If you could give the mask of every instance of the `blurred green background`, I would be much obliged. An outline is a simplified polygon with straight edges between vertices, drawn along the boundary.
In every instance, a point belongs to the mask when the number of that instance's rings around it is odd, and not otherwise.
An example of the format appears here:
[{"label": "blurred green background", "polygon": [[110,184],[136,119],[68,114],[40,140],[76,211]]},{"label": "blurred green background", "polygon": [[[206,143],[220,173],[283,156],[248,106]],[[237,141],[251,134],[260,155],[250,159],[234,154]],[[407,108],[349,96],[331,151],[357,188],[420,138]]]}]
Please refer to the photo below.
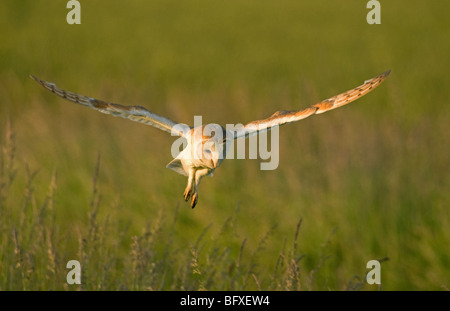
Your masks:
[{"label": "blurred green background", "polygon": [[[366,1],[217,1],[213,0],[81,1],[81,25],[68,25],[66,1],[0,1],[0,142],[3,147],[0,177],[0,289],[208,289],[419,290],[449,289],[450,272],[450,178],[449,61],[450,49],[449,3],[441,2],[381,1],[381,25],[368,25]],[[121,104],[141,106],[182,123],[192,124],[194,115],[203,115],[203,123],[238,124],[266,117],[278,110],[299,109],[349,89],[390,68],[393,72],[378,89],[349,106],[280,128],[280,165],[276,171],[260,171],[259,160],[227,160],[213,176],[202,181],[199,204],[193,211],[181,200],[187,179],[165,168],[170,159],[171,138],[167,133],[126,120],[113,118],[65,101],[43,89],[28,77],[30,73],[68,90]],[[381,287],[364,283],[368,260],[390,258],[381,264]],[[82,286],[66,285],[66,262],[72,259],[82,261]],[[302,219],[297,240],[295,226]],[[98,176],[94,170],[99,156]]]}]

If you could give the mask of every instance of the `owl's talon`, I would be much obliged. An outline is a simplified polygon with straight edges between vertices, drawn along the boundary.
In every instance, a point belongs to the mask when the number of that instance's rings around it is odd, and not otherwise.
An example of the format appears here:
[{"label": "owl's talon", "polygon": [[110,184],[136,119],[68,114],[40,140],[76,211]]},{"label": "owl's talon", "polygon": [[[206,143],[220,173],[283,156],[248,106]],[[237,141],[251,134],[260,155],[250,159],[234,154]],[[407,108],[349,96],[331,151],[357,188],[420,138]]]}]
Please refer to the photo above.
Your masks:
[{"label": "owl's talon", "polygon": [[198,194],[196,193],[195,192],[192,196],[191,205],[192,210],[196,205],[198,201]]},{"label": "owl's talon", "polygon": [[186,202],[191,198],[192,194],[191,190],[186,188],[185,192],[184,193],[184,199]]}]

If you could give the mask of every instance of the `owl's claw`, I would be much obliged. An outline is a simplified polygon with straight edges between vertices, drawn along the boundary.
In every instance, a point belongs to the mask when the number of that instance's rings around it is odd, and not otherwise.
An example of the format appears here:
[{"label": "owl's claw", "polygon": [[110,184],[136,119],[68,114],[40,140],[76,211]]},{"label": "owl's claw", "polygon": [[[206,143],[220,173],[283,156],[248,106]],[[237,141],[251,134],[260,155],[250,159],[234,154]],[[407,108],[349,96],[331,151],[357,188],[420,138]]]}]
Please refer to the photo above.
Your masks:
[{"label": "owl's claw", "polygon": [[191,198],[192,194],[192,192],[190,188],[186,188],[184,194],[184,199],[186,202]]},{"label": "owl's claw", "polygon": [[198,201],[198,194],[196,193],[195,192],[192,196],[191,205],[192,210],[196,205]]}]

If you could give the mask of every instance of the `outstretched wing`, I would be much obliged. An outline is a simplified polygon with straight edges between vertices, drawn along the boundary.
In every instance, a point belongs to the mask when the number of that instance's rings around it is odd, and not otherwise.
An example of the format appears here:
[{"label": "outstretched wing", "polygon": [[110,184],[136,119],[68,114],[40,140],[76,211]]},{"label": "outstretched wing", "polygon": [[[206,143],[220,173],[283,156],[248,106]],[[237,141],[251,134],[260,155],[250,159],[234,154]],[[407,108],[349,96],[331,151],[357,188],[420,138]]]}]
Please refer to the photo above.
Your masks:
[{"label": "outstretched wing", "polygon": [[320,102],[313,105],[305,109],[297,111],[278,111],[268,118],[251,122],[242,127],[235,132],[235,138],[243,137],[247,137],[262,131],[268,130],[272,127],[301,120],[315,114],[319,114],[343,106],[365,95],[374,89],[386,79],[390,72],[390,70],[364,82],[364,84],[346,92]]},{"label": "outstretched wing", "polygon": [[126,106],[107,102],[97,99],[70,92],[59,88],[53,83],[42,80],[32,75],[29,76],[47,89],[59,96],[68,100],[94,109],[103,113],[132,120],[138,122],[153,126],[162,130],[181,136],[183,136],[185,132],[183,126],[175,126],[178,124],[171,120],[153,113],[141,106]]}]

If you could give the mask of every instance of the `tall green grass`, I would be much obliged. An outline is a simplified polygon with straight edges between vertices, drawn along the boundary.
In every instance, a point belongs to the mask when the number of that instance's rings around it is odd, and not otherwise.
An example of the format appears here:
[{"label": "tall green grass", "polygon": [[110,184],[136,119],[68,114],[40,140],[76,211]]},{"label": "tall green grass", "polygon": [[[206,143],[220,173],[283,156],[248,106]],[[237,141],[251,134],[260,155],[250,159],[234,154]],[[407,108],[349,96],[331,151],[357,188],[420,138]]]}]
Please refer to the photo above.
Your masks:
[{"label": "tall green grass", "polygon": [[[450,276],[449,191],[450,143],[448,75],[450,45],[445,3],[412,4],[394,0],[382,3],[382,25],[367,25],[365,2],[350,0],[346,4],[311,1],[171,1],[91,1],[82,3],[82,25],[67,25],[65,2],[5,0],[0,3],[0,141],[3,146],[0,191],[0,289],[303,289],[380,289],[364,282],[368,260],[390,258],[382,264],[381,289],[393,290],[448,289]],[[387,69],[393,69],[387,81],[372,93],[346,107],[280,129],[280,165],[276,171],[259,171],[259,160],[226,160],[212,178],[203,179],[199,204],[193,211],[182,200],[186,179],[164,168],[170,160],[171,136],[152,128],[99,114],[64,101],[43,90],[27,77],[31,73],[76,92],[115,102],[141,105],[183,123],[192,124],[194,115],[203,115],[203,122],[243,123],[267,116],[280,109],[297,109],[344,91]],[[66,282],[66,262],[75,258],[82,263],[82,286],[69,286]]]},{"label": "tall green grass", "polygon": [[[103,207],[101,187],[98,183],[100,171],[100,159],[98,159],[92,179],[92,188],[88,214],[73,227],[63,227],[56,220],[60,207],[54,195],[57,190],[57,173],[53,172],[46,195],[40,198],[35,192],[37,173],[26,169],[25,184],[21,198],[11,197],[18,177],[15,162],[15,142],[11,126],[8,122],[5,143],[2,150],[0,178],[1,191],[0,208],[2,220],[1,233],[2,237],[1,252],[2,281],[0,289],[13,290],[293,290],[317,288],[313,278],[327,258],[322,258],[314,270],[302,272],[300,263],[304,255],[298,251],[298,241],[302,220],[298,222],[290,237],[285,237],[279,247],[279,254],[272,259],[272,271],[263,268],[260,256],[265,255],[265,249],[277,229],[274,225],[260,239],[252,251],[247,250],[247,238],[240,240],[235,231],[238,225],[239,205],[219,227],[219,231],[211,236],[211,225],[205,227],[199,236],[189,244],[179,245],[172,234],[179,225],[178,208],[173,215],[166,215],[161,211],[136,234],[132,232],[129,220],[123,222],[118,205]],[[66,275],[70,272],[65,263],[73,259],[79,260],[81,265],[81,284],[69,285],[66,281]],[[241,247],[233,249],[237,242]]]}]

